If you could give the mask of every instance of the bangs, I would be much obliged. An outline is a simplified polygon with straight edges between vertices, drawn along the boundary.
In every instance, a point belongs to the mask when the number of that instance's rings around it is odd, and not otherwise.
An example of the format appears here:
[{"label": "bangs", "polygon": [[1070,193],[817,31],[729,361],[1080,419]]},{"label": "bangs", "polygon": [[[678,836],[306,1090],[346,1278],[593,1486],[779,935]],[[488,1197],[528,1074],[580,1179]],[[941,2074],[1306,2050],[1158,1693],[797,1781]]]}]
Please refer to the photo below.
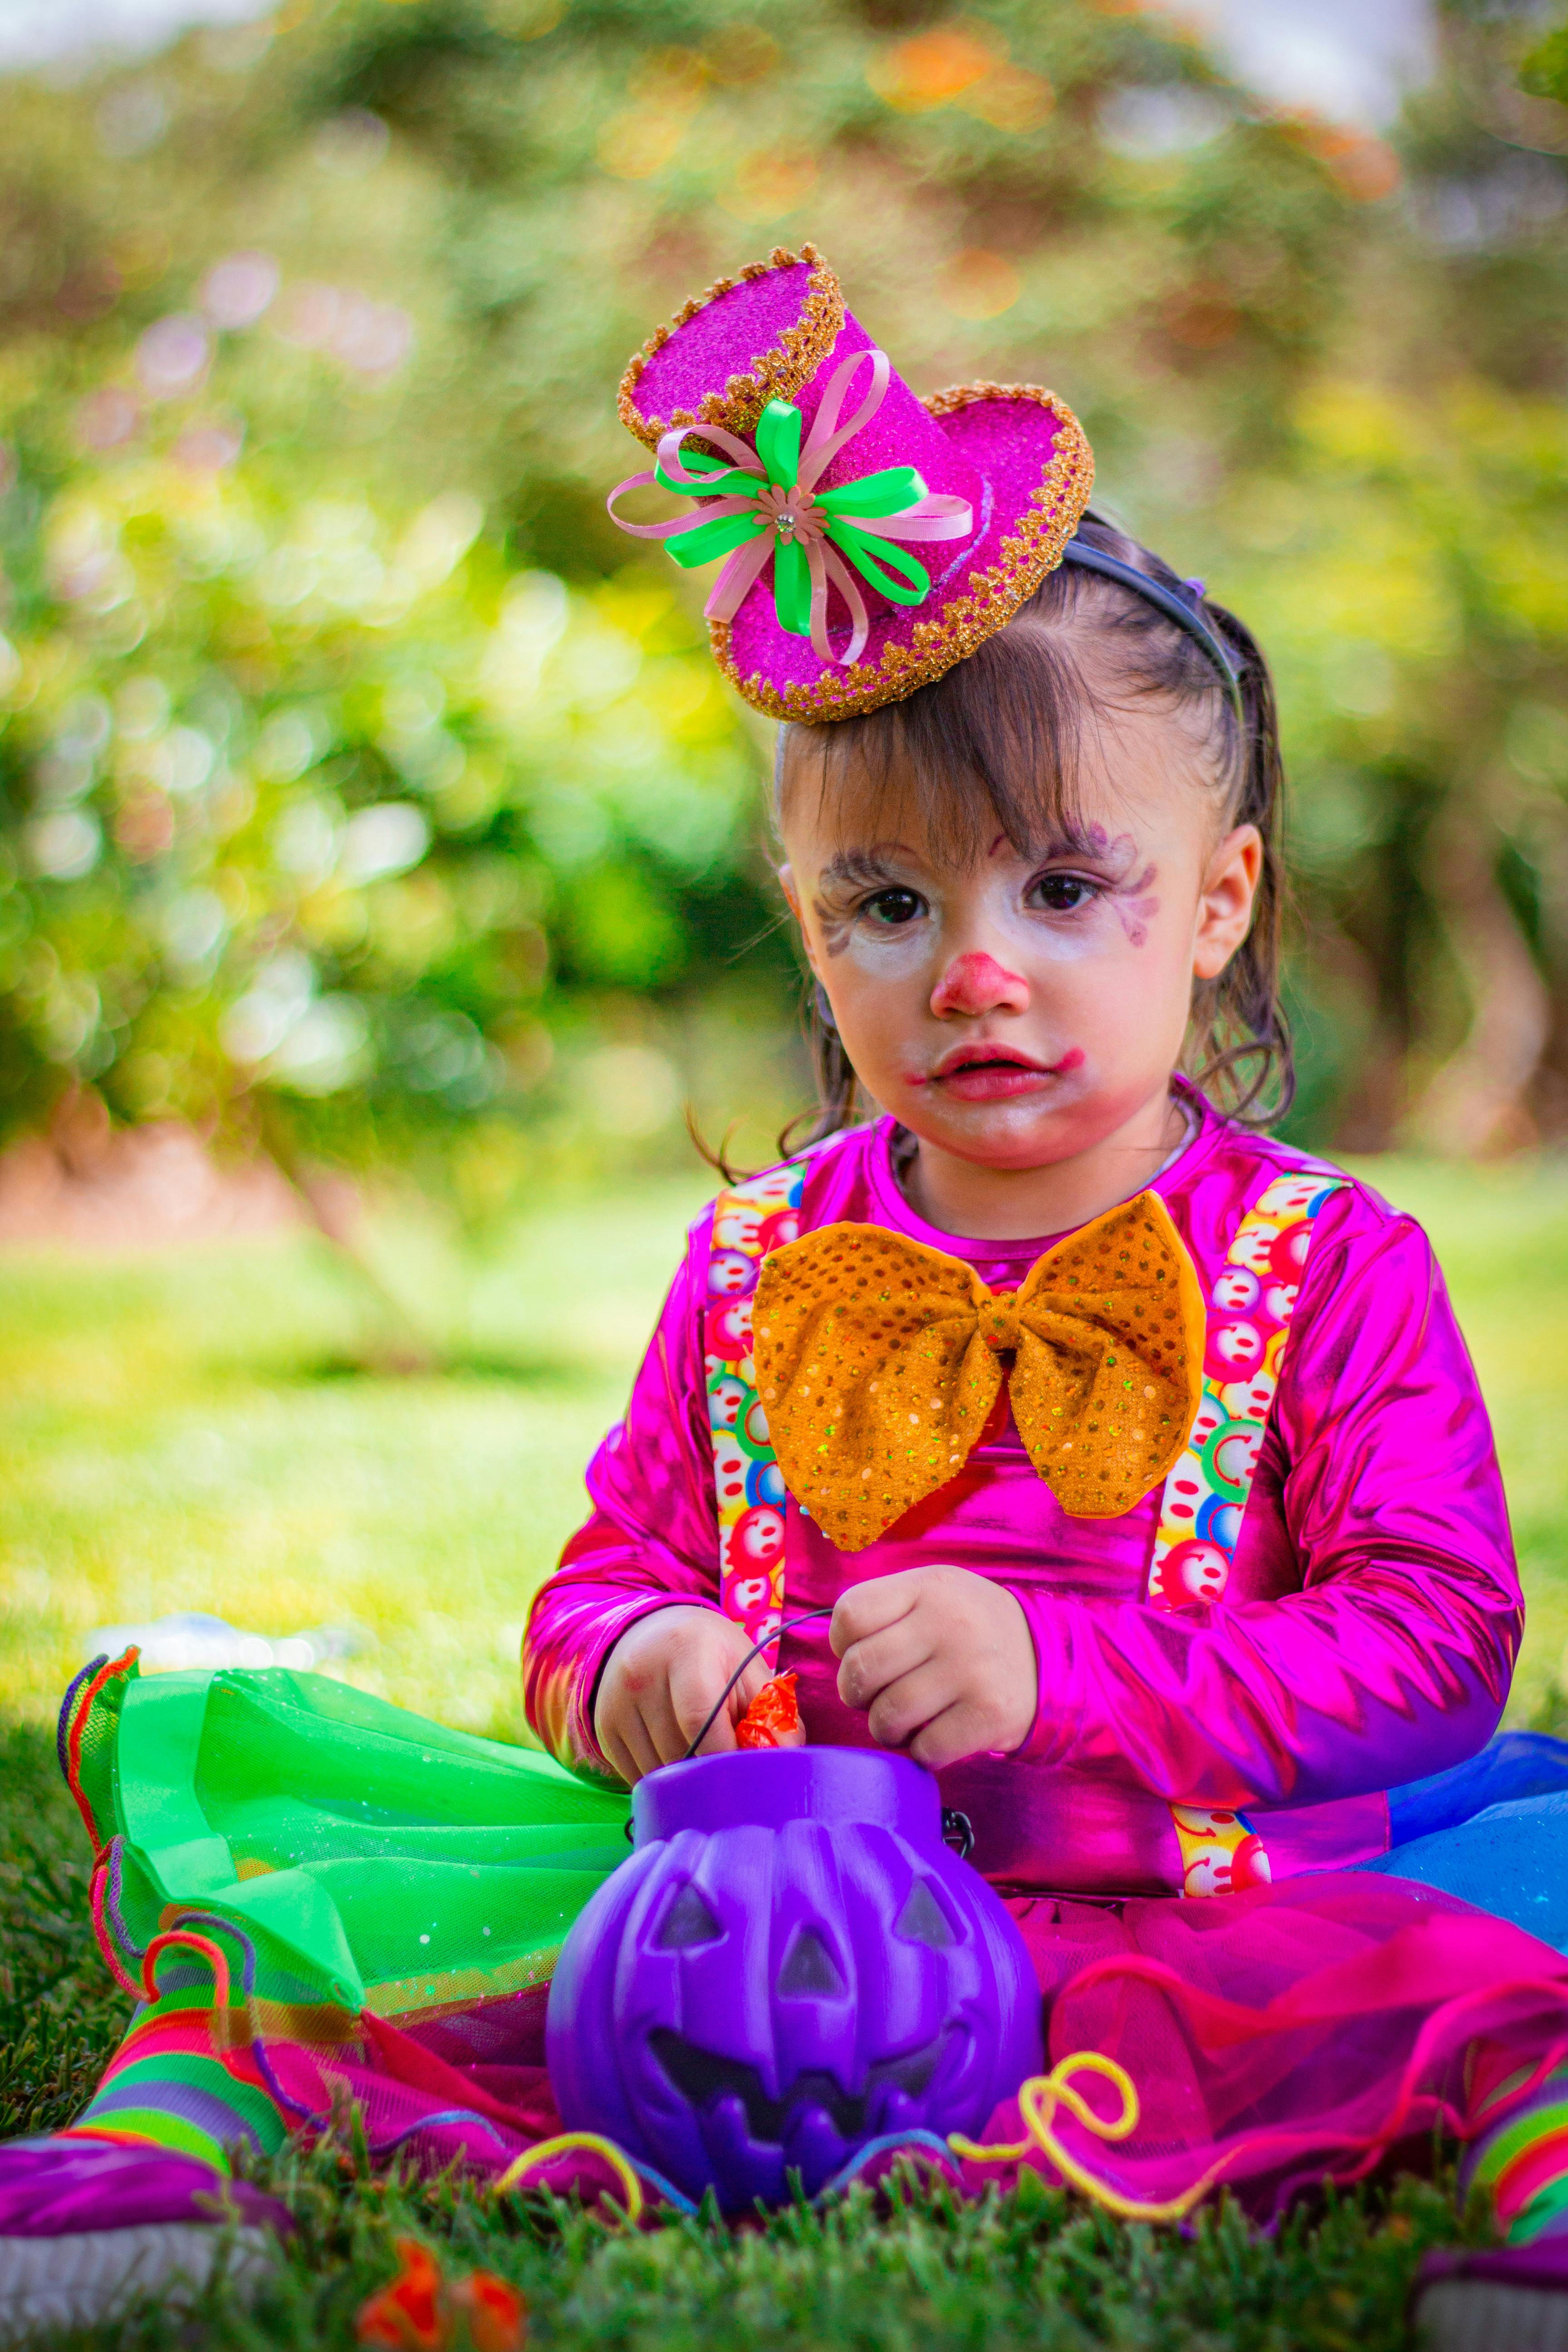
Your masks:
[{"label": "bangs", "polygon": [[[1289,1026],[1280,1002],[1279,965],[1285,889],[1279,837],[1283,781],[1274,686],[1260,646],[1236,614],[1091,509],[1079,520],[1078,538],[1166,590],[1165,603],[1140,594],[1135,584],[1075,565],[1058,564],[1007,622],[942,677],[901,700],[849,719],[781,727],[774,771],[774,821],[782,825],[801,793],[816,792],[818,814],[828,816],[849,793],[870,795],[869,822],[894,836],[913,818],[937,857],[958,867],[977,866],[1001,834],[1025,860],[1082,838],[1085,756],[1113,779],[1117,761],[1103,755],[1124,718],[1152,698],[1173,726],[1171,747],[1209,797],[1209,823],[1257,827],[1262,852],[1251,927],[1218,977],[1194,982],[1182,1068],[1235,1119],[1263,1128],[1288,1110],[1295,1089]],[[819,983],[807,996],[807,1024],[818,1078],[819,1106],[804,1139],[792,1126],[779,1140],[782,1152],[836,1131],[859,1115],[858,1084]],[[1168,606],[1178,593],[1225,650],[1226,675]]]},{"label": "bangs", "polygon": [[794,722],[779,730],[774,797],[781,820],[788,800],[816,784],[819,809],[832,802],[848,776],[869,783],[876,815],[896,831],[898,815],[916,816],[939,856],[965,867],[983,859],[1000,830],[1022,857],[1076,831],[1078,764],[1084,724],[1099,716],[1098,700],[1066,635],[1026,613],[938,678],[905,699],[855,718],[816,725]]}]

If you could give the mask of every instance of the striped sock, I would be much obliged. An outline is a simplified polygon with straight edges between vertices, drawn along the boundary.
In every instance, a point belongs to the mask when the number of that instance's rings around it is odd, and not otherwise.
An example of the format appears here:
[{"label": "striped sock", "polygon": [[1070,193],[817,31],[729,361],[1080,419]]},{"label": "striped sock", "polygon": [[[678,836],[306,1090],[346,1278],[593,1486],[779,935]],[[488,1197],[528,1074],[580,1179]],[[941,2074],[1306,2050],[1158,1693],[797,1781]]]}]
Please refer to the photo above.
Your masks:
[{"label": "striped sock", "polygon": [[68,2130],[71,2137],[89,2137],[130,2146],[150,2146],[206,2162],[226,2178],[231,2171],[229,2150],[241,2143],[259,2154],[273,2154],[282,2144],[289,2130],[278,2104],[264,2082],[247,2045],[244,2011],[215,2008],[213,1971],[204,1961],[170,1952],[160,1971],[158,1999],[140,2006],[93,2098]]},{"label": "striped sock", "polygon": [[[100,1948],[115,1981],[137,2001],[129,2031],[84,2111],[62,2136],[191,2158],[227,2178],[237,2145],[268,2156],[281,2147],[291,2126],[312,2111],[284,2097],[258,2036],[262,2011],[278,2013],[279,2040],[321,2040],[325,2011],[311,2005],[255,2001],[256,1954],[249,1937],[222,1916],[190,1911],[139,1946],[125,1923],[121,1900],[125,1840],[116,1832],[115,1770],[120,1715],[139,1669],[134,1647],[117,1659],[97,1657],[71,1684],[61,1708],[57,1737],[60,1765],[94,1849],[91,1907]],[[341,2014],[325,2040],[340,2043],[353,2021]],[[310,2069],[312,2090],[324,2088]]]},{"label": "striped sock", "polygon": [[1505,2118],[1474,2143],[1459,2175],[1462,2199],[1479,2185],[1489,2192],[1499,2232],[1509,2244],[1523,2244],[1568,2226],[1568,2066],[1556,2069],[1519,2105],[1510,2107]]}]

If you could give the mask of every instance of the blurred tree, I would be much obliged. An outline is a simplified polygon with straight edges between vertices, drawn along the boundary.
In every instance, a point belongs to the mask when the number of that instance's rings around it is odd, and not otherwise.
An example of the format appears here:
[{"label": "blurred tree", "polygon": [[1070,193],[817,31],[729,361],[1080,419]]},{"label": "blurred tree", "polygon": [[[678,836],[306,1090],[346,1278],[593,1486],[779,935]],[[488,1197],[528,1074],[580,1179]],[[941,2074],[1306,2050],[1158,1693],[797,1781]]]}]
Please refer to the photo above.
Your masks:
[{"label": "blurred tree", "polygon": [[1237,568],[1236,592],[1258,619],[1280,667],[1294,777],[1304,938],[1297,966],[1308,1048],[1305,1122],[1367,1149],[1405,1137],[1452,1150],[1501,1150],[1568,1131],[1568,876],[1563,832],[1568,778],[1568,110],[1520,85],[1524,51],[1541,29],[1534,11],[1489,0],[1451,0],[1438,11],[1439,73],[1407,106],[1400,139],[1405,188],[1357,265],[1345,325],[1319,376],[1295,405],[1288,463],[1237,469],[1216,516]]},{"label": "blurred tree", "polygon": [[1237,477],[1222,513],[1236,593],[1276,652],[1293,755],[1295,864],[1308,951],[1297,961],[1307,1046],[1304,1120],[1321,1123],[1327,1109],[1346,1146],[1378,1147],[1402,1129],[1445,1150],[1505,1150],[1568,1126],[1564,1023],[1568,997],[1568,417],[1559,401],[1506,394],[1472,377],[1417,394],[1405,386],[1326,382],[1299,404],[1291,468]]},{"label": "blurred tree", "polygon": [[[1562,107],[1518,81],[1529,18],[1487,5],[1445,15],[1443,74],[1389,146],[1264,107],[1169,19],[1106,0],[994,0],[959,16],[916,0],[804,0],[784,21],[726,0],[292,0],[268,23],[195,36],[162,59],[75,86],[0,85],[0,497],[2,878],[0,1120],[36,1119],[62,1084],[92,1083],[124,1118],[178,1111],[269,1137],[283,1156],[414,1152],[432,1135],[476,1202],[497,1204],[552,1155],[576,1165],[664,1132],[682,1088],[725,1094],[712,1041],[761,1021],[782,1046],[793,970],[772,918],[752,798],[761,736],[710,674],[691,587],[657,555],[630,569],[602,499],[628,461],[613,395],[626,352],[697,287],[783,239],[822,244],[864,318],[919,383],[1047,377],[1085,417],[1111,504],[1258,615],[1279,660],[1300,782],[1307,1125],[1373,1143],[1413,1116],[1441,1136],[1500,1142],[1568,1121],[1568,919],[1554,876],[1566,625],[1557,597],[1565,303]],[[783,1105],[796,1083],[775,1048],[763,1058]]]},{"label": "blurred tree", "polygon": [[1545,35],[1528,53],[1522,62],[1520,77],[1521,86],[1528,96],[1546,98],[1568,104],[1568,21]]},{"label": "blurred tree", "polygon": [[[476,540],[480,509],[462,493],[436,499],[398,530],[355,499],[280,504],[245,465],[196,468],[175,451],[78,471],[44,520],[41,624],[11,642],[0,699],[12,714],[0,750],[18,823],[5,897],[0,1077],[19,1116],[38,1116],[62,1070],[96,1084],[123,1118],[180,1115],[208,1127],[255,1127],[291,1162],[287,1128],[336,1150],[412,1150],[431,1119],[529,1105],[548,1082],[555,1049],[545,1010],[565,1018],[574,996],[678,985],[691,961],[722,961],[762,916],[749,869],[753,764],[672,588],[640,576],[574,595],[552,573],[507,572]],[[275,1094],[295,1106],[288,1124],[265,1110]]]}]

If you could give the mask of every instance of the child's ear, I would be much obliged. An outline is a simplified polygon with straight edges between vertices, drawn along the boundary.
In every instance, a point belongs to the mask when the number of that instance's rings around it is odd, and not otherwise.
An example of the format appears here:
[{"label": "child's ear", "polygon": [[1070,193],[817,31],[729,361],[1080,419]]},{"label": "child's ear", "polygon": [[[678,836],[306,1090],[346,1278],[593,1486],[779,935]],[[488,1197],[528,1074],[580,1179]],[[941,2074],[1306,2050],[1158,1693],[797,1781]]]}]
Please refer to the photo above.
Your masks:
[{"label": "child's ear", "polygon": [[1247,824],[1235,828],[1217,844],[1205,873],[1198,904],[1194,952],[1194,976],[1203,980],[1218,978],[1244,940],[1250,927],[1263,856],[1262,837],[1257,826]]},{"label": "child's ear", "polygon": [[815,977],[820,980],[821,975],[813,946],[804,918],[799,896],[792,868],[787,862],[776,868],[777,878],[798,928],[803,952]]}]

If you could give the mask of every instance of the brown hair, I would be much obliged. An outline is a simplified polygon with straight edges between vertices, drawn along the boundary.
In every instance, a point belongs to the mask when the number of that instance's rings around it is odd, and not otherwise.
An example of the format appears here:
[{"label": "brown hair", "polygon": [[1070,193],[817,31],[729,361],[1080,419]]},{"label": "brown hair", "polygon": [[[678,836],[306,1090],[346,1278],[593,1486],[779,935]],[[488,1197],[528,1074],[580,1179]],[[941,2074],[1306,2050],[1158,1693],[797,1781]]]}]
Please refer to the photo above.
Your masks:
[{"label": "brown hair", "polygon": [[[1228,651],[1240,683],[1238,714],[1210,656],[1173,619],[1131,587],[1066,563],[1053,572],[1009,623],[942,677],[901,701],[837,723],[780,728],[775,796],[795,788],[802,752],[816,758],[824,793],[850,761],[889,794],[910,795],[933,838],[961,862],[978,856],[998,825],[1024,855],[1040,839],[1043,819],[1070,822],[1077,755],[1085,730],[1113,709],[1112,692],[1164,698],[1186,719],[1194,747],[1209,767],[1226,824],[1254,824],[1262,836],[1263,856],[1250,932],[1218,979],[1195,984],[1184,1067],[1234,1118],[1260,1127],[1284,1115],[1295,1092],[1291,1041],[1279,991],[1284,887],[1280,838],[1282,773],[1274,688],[1264,657],[1247,627],[1224,607],[1199,595],[1194,608]],[[818,1084],[819,1106],[784,1129],[781,1150],[847,1126],[857,1115],[857,1080],[819,987],[807,994],[807,1027]],[[1081,539],[1173,591],[1185,587],[1169,565],[1090,509],[1078,528]],[[1097,656],[1092,673],[1080,656],[1089,639]]]}]

